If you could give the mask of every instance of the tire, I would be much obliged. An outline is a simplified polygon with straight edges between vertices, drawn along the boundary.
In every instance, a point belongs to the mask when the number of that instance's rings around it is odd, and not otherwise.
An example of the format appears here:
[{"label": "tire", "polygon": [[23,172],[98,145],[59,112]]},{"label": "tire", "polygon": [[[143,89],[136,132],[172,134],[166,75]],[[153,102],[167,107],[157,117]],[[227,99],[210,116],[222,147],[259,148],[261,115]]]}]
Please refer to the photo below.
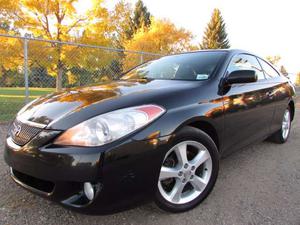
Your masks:
[{"label": "tire", "polygon": [[[291,110],[289,106],[285,111],[284,116],[283,114],[282,124],[281,128],[271,136],[270,136],[269,140],[275,143],[281,144],[285,143],[288,139],[290,134],[291,128]],[[285,132],[286,132],[284,127],[287,126],[288,126],[288,130],[286,134]],[[284,121],[287,119],[285,117],[287,116],[288,114],[288,121]],[[283,124],[286,122],[286,125]]]},{"label": "tire", "polygon": [[[219,155],[218,150],[214,142],[210,136],[199,129],[187,126],[178,131],[172,141],[171,147],[166,154],[162,164],[161,170],[158,179],[157,190],[155,196],[155,202],[159,208],[169,212],[177,213],[189,210],[195,207],[203,201],[209,194],[212,190],[217,179],[219,168]],[[187,153],[188,154],[182,154],[185,148]],[[184,160],[184,155],[187,155],[186,160]]]}]

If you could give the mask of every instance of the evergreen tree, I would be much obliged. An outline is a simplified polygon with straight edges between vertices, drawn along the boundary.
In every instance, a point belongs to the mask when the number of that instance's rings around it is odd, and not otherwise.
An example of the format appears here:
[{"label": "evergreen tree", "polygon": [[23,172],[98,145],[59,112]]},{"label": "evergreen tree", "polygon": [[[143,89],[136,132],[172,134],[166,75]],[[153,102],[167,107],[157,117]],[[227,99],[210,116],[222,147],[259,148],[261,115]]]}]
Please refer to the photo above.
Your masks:
[{"label": "evergreen tree", "polygon": [[225,23],[221,15],[221,13],[219,9],[214,9],[211,19],[206,28],[202,42],[202,44],[200,44],[201,49],[225,49],[230,48],[230,46],[225,27],[226,27]]},{"label": "evergreen tree", "polygon": [[142,0],[138,0],[136,4],[135,5],[134,9],[132,9],[131,4],[126,2],[123,0],[117,3],[111,16],[111,23],[115,28],[118,35],[117,37],[119,42],[118,44],[122,49],[123,42],[126,41],[130,40],[137,32],[140,28],[144,27],[145,28],[149,28],[151,24],[151,15],[147,8],[144,4]]},{"label": "evergreen tree", "polygon": [[147,8],[144,4],[142,0],[138,0],[138,1],[135,6],[133,18],[133,33],[134,33],[139,29],[142,27],[149,27],[151,23],[151,15]]}]

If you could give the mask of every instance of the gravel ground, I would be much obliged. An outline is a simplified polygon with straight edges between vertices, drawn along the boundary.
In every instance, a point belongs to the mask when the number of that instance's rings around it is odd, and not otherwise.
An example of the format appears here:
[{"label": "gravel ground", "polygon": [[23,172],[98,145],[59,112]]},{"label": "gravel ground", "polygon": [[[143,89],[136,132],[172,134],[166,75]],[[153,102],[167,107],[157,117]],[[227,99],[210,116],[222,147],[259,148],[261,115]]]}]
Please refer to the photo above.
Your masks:
[{"label": "gravel ground", "polygon": [[[263,142],[241,150],[222,160],[219,177],[214,190],[204,202],[193,210],[180,214],[171,214],[160,211],[152,202],[131,210],[107,216],[91,216],[83,215],[69,211],[54,203],[47,201],[28,192],[17,186],[9,177],[8,169],[1,155],[0,159],[0,224],[103,224],[107,225],[124,224],[166,224],[178,225],[187,224],[207,225],[226,224],[245,224],[249,225],[260,224],[285,224],[300,225],[300,106],[298,102],[296,119],[293,123],[293,127],[289,141],[284,146],[267,142]],[[0,154],[3,155],[3,144],[7,127],[0,124]]]}]

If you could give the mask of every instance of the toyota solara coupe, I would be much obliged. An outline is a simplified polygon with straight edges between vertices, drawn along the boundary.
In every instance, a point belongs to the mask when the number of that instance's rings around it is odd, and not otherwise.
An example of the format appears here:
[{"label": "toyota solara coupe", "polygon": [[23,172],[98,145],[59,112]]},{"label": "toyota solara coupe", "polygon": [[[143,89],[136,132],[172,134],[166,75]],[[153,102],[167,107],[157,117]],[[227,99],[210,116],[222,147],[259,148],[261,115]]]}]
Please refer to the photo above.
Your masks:
[{"label": "toyota solara coupe", "polygon": [[218,174],[220,158],[236,150],[255,142],[267,139],[281,144],[288,140],[295,111],[295,90],[291,82],[266,61],[250,53],[239,50],[212,50],[186,53],[168,56],[142,64],[121,75],[117,80],[93,86],[71,89],[41,97],[26,105],[17,115],[8,132],[4,154],[6,162],[9,166],[12,179],[27,190],[80,212],[92,214],[105,214],[127,209],[147,200],[154,200],[160,208],[172,212],[182,212],[193,208],[205,199],[213,189]]}]

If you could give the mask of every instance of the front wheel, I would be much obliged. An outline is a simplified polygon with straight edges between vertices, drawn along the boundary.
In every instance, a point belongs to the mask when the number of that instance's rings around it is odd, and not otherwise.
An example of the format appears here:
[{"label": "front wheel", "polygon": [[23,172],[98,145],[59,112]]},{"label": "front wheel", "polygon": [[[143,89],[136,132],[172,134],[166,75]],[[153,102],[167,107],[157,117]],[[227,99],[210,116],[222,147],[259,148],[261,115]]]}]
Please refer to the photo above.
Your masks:
[{"label": "front wheel", "polygon": [[219,167],[219,156],[216,145],[213,141],[207,134],[200,130],[192,127],[185,127],[180,131],[178,132],[171,148],[166,154],[161,167],[156,195],[156,202],[159,207],[167,211],[174,212],[182,212],[193,208],[205,199],[213,188],[217,178]]}]

